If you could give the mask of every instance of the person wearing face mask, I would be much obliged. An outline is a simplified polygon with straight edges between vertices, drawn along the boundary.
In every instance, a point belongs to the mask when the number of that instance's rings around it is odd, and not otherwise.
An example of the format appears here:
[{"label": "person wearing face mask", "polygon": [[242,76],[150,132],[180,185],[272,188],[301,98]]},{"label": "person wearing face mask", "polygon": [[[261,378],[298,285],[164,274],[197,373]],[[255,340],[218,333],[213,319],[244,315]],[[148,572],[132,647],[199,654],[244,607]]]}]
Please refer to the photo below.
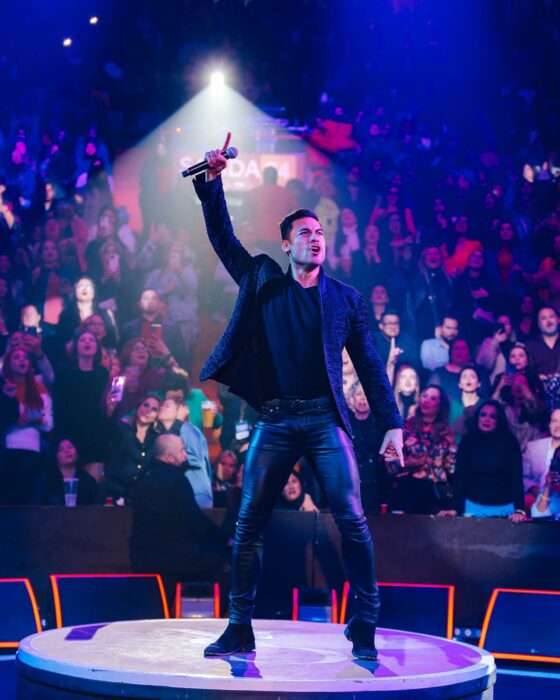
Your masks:
[{"label": "person wearing face mask", "polygon": [[169,433],[157,437],[153,446],[153,455],[143,471],[130,490],[130,498],[132,506],[132,526],[129,544],[129,552],[133,571],[137,573],[160,573],[163,577],[169,603],[174,599],[176,581],[219,581],[224,601],[228,589],[229,555],[227,549],[229,537],[203,513],[196,501],[192,487],[184,473],[188,465],[186,447],[179,436]]}]

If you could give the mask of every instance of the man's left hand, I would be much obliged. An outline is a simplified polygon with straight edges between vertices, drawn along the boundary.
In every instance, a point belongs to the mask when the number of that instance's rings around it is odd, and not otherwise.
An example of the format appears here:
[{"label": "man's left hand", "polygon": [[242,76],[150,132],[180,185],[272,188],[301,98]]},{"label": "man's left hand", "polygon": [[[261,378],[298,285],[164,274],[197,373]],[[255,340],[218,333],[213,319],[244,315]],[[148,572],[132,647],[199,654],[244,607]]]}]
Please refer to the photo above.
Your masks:
[{"label": "man's left hand", "polygon": [[395,428],[387,431],[384,436],[382,444],[379,450],[379,454],[385,454],[390,444],[392,445],[399,459],[400,464],[404,469],[403,442],[403,432],[401,428]]}]

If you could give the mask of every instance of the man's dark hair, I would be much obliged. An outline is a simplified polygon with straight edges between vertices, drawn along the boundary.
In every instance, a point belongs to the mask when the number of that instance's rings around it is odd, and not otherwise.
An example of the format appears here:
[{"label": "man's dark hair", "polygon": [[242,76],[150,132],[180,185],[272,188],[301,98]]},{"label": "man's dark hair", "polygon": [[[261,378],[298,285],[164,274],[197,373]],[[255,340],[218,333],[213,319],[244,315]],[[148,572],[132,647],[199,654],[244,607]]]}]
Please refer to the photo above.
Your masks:
[{"label": "man's dark hair", "polygon": [[282,240],[289,240],[290,235],[293,223],[297,220],[304,218],[312,218],[319,222],[319,219],[316,213],[307,209],[298,209],[285,216],[280,225],[281,236]]},{"label": "man's dark hair", "polygon": [[278,177],[278,172],[276,168],[272,166],[268,166],[264,168],[262,175],[264,183],[271,184],[276,184]]},{"label": "man's dark hair", "polygon": [[382,312],[380,321],[383,322],[386,316],[397,316],[401,321],[401,315],[397,309],[391,308],[393,309],[386,309]]}]

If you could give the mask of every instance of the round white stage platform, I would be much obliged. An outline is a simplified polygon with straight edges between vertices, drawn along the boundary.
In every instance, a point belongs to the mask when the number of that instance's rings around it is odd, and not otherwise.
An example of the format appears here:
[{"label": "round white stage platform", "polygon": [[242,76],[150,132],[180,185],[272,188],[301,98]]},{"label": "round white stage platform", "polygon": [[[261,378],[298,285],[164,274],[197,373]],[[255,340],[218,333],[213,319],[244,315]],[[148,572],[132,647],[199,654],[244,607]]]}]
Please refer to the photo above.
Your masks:
[{"label": "round white stage platform", "polygon": [[18,653],[18,700],[107,697],[205,700],[209,698],[244,700],[250,698],[298,699],[305,698],[402,699],[422,698],[488,700],[493,697],[495,665],[491,654],[472,646],[427,635],[380,629],[375,637],[380,656],[376,662],[355,660],[351,655],[351,644],[343,637],[343,625],[282,621],[254,620],[257,652],[221,658],[203,658],[203,649],[221,634],[228,621],[208,619],[200,620],[173,619],[121,622],[58,629],[30,636],[21,642]]}]

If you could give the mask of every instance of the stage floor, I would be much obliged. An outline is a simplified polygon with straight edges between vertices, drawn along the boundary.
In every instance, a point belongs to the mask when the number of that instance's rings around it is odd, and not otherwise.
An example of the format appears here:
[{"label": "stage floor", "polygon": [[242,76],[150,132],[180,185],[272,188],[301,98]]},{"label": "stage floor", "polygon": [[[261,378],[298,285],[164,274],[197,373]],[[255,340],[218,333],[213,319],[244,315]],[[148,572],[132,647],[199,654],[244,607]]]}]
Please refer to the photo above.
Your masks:
[{"label": "stage floor", "polygon": [[493,697],[495,666],[492,656],[476,647],[426,635],[381,629],[375,638],[380,655],[377,662],[359,661],[351,657],[351,644],[344,638],[342,625],[301,622],[254,620],[257,652],[222,658],[203,658],[203,648],[221,633],[227,621],[210,619],[192,620],[171,619],[109,623],[53,630],[31,636],[21,642],[18,654],[18,696],[19,700],[92,697],[159,698],[198,700],[204,698],[322,698],[366,698],[368,693],[377,698],[467,698],[488,700]]}]

